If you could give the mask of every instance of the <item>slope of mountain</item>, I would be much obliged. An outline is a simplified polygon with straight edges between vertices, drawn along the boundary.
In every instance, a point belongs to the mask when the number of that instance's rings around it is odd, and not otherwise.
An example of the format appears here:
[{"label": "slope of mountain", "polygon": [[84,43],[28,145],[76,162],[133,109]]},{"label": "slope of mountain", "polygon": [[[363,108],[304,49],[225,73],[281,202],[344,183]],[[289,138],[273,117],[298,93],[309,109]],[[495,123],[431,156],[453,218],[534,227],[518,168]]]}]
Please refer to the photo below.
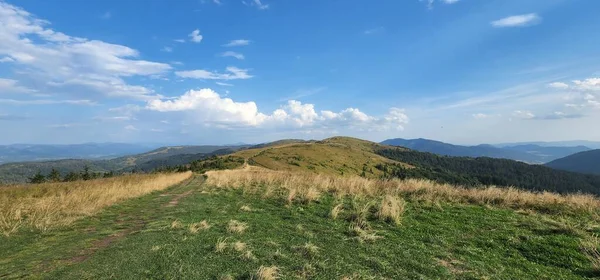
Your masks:
[{"label": "slope of mountain", "polygon": [[142,153],[158,147],[156,144],[139,144],[117,143],[86,143],[82,144],[62,145],[15,144],[11,145],[0,145],[0,163],[28,161],[56,160],[61,159],[100,159],[113,158],[125,155],[132,154]]},{"label": "slope of mountain", "polygon": [[512,186],[523,189],[539,191],[552,191],[562,193],[584,192],[600,194],[600,176],[587,175],[552,169],[541,165],[532,165],[507,159],[458,157],[441,156],[397,147],[388,146],[358,139],[346,137],[335,137],[324,140],[306,143],[295,143],[256,149],[248,149],[237,152],[231,155],[244,158],[249,164],[275,170],[292,171],[344,175],[357,175],[373,178],[389,177],[408,178],[422,178],[434,180],[439,182],[471,186],[489,185]]},{"label": "slope of mountain", "polygon": [[456,156],[502,158],[509,159],[531,163],[543,163],[575,153],[588,150],[590,149],[584,146],[568,147],[546,147],[530,144],[513,146],[497,147],[485,144],[474,146],[465,146],[455,145],[427,139],[391,139],[381,142],[382,144],[406,147],[418,151],[434,153],[439,155]]},{"label": "slope of mountain", "polygon": [[570,171],[575,172],[600,175],[600,149],[595,150],[587,151],[570,155],[550,162],[544,165],[552,168],[557,169]]},{"label": "slope of mountain", "polygon": [[36,173],[48,174],[52,168],[56,169],[63,175],[70,172],[80,172],[85,166],[89,167],[91,172],[109,172],[107,171],[122,172],[136,170],[149,171],[158,167],[180,165],[195,160],[203,159],[213,155],[220,155],[233,152],[246,147],[246,146],[174,146],[158,148],[149,152],[134,155],[124,156],[112,159],[95,160],[83,159],[71,159],[48,161],[26,162],[20,162],[8,163],[0,165],[0,183],[20,183],[25,182]]}]

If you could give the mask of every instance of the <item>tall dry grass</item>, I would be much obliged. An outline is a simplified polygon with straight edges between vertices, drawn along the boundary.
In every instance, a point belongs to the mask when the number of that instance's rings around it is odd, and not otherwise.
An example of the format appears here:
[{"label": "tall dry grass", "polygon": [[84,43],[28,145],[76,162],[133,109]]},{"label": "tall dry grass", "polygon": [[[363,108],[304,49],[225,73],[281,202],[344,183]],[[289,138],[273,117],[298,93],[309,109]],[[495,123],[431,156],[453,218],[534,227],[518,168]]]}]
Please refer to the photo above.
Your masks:
[{"label": "tall dry grass", "polygon": [[[583,212],[596,214],[600,206],[600,200],[593,195],[581,194],[572,194],[564,195],[548,192],[532,192],[509,187],[501,187],[491,186],[484,188],[467,188],[420,179],[395,180],[381,180],[358,177],[343,177],[309,173],[296,173],[263,169],[256,169],[248,170],[239,169],[235,170],[212,171],[207,172],[208,178],[207,183],[212,186],[226,188],[243,188],[245,192],[253,192],[268,196],[279,195],[287,198],[288,202],[298,201],[305,202],[318,199],[318,195],[329,192],[337,197],[351,196],[356,197],[396,197],[433,203],[448,202],[471,204],[488,205],[515,209],[530,210],[548,213]],[[387,208],[380,213],[387,216],[386,210],[393,210],[389,213],[398,213],[403,211],[402,202],[388,200],[383,201]],[[399,217],[389,217],[395,222],[399,221]]]},{"label": "tall dry grass", "polygon": [[103,208],[126,199],[140,196],[154,191],[161,190],[190,178],[193,173],[185,173],[157,174],[140,174],[121,176],[112,178],[62,183],[48,183],[37,185],[19,185],[0,188],[0,231],[7,236],[17,231],[24,226],[29,226],[42,230],[68,225],[74,221],[86,216],[93,215]]}]

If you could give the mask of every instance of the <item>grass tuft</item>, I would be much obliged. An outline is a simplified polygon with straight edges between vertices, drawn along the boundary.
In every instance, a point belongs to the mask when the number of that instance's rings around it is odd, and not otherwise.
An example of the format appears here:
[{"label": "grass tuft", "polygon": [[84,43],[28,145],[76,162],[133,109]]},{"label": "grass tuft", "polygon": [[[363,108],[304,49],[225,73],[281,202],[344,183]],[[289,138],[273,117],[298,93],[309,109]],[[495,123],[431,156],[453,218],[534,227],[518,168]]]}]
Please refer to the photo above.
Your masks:
[{"label": "grass tuft", "polygon": [[330,217],[335,220],[336,219],[337,219],[339,215],[343,210],[344,205],[341,203],[333,207],[331,211],[330,212]]},{"label": "grass tuft", "polygon": [[246,223],[235,220],[230,220],[227,227],[228,232],[233,233],[243,233],[248,227],[248,225]]},{"label": "grass tuft", "polygon": [[381,204],[377,213],[377,217],[382,220],[393,223],[397,225],[401,223],[403,212],[404,214],[406,202],[401,198],[394,196],[390,195],[386,195],[382,200]]},{"label": "grass tuft", "polygon": [[171,226],[170,224],[171,229],[179,229],[183,227],[183,226],[182,222],[178,220],[174,220],[171,224]]},{"label": "grass tuft", "polygon": [[248,205],[244,205],[240,207],[240,210],[246,212],[252,212],[252,210]]},{"label": "grass tuft", "polygon": [[227,247],[227,238],[223,238],[225,239],[218,239],[218,240],[215,246],[215,252],[221,253],[219,252],[224,252]]},{"label": "grass tuft", "polygon": [[255,277],[256,275],[257,280],[274,280],[279,278],[279,268],[276,266],[261,266],[257,271]]},{"label": "grass tuft", "polygon": [[600,253],[598,249],[600,248],[600,239],[597,235],[593,235],[587,238],[586,238],[581,241],[580,247],[592,264],[592,267],[595,273],[600,273]]},{"label": "grass tuft", "polygon": [[240,241],[237,241],[231,244],[232,248],[236,251],[241,252],[245,250],[247,246],[247,244]]},{"label": "grass tuft", "polygon": [[200,231],[207,230],[212,226],[205,220],[202,221],[198,223],[193,223],[189,225],[189,229],[190,233],[195,234],[199,232]]}]

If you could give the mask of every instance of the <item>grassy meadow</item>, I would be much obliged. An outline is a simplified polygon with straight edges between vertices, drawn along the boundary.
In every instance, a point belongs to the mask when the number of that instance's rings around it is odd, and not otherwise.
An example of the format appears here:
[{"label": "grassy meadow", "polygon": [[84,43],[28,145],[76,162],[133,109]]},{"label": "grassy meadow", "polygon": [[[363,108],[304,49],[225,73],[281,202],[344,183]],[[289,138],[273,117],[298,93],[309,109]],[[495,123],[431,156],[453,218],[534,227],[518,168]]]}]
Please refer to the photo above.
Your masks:
[{"label": "grassy meadow", "polygon": [[[248,166],[235,170],[211,171],[178,184],[114,203],[62,226],[45,229],[30,227],[0,237],[0,278],[103,279],[448,279],[591,279],[600,276],[598,198],[586,195],[562,195],[496,188],[469,189],[434,183],[424,180],[381,180],[356,177],[267,170],[259,167]],[[191,176],[184,173],[179,181]]]},{"label": "grassy meadow", "polygon": [[185,173],[127,175],[105,179],[57,183],[48,183],[32,185],[13,185],[0,188],[0,230],[5,237],[13,234],[22,228],[33,228],[43,231],[56,227],[66,226],[81,218],[93,215],[103,208],[123,200],[139,196],[177,184],[191,177],[191,172]]}]

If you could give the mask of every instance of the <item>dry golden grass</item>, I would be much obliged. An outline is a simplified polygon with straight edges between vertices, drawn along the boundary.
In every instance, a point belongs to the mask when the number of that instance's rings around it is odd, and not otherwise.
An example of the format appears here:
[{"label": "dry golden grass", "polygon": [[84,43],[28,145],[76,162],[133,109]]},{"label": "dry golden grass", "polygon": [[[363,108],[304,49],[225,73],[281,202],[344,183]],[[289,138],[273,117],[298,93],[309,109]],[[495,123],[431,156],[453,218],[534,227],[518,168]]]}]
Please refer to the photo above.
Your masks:
[{"label": "dry golden grass", "polygon": [[407,199],[427,202],[435,205],[441,202],[447,202],[484,205],[516,209],[555,213],[575,212],[597,214],[600,207],[600,200],[593,195],[579,194],[572,194],[564,195],[548,192],[537,193],[508,187],[467,188],[445,184],[436,183],[430,180],[414,179],[401,180],[397,179],[389,180],[370,179],[359,177],[352,177],[330,176],[321,174],[279,171],[274,171],[266,169],[255,168],[250,170],[239,169],[235,170],[209,171],[207,183],[211,186],[225,188],[243,188],[245,192],[274,196],[278,195],[282,196],[290,203],[301,201],[298,197],[305,197],[308,192],[311,201],[318,199],[317,194],[329,193],[339,197],[384,197],[388,195],[395,197],[403,197]]},{"label": "dry golden grass", "polygon": [[251,206],[250,208],[248,205],[244,205],[240,207],[240,210],[246,212],[252,212]]},{"label": "dry golden grass", "polygon": [[225,239],[219,239],[215,245],[215,251],[218,252],[224,252],[227,247],[227,241],[226,243],[227,238],[223,238]]},{"label": "dry golden grass", "polygon": [[248,227],[248,225],[246,223],[235,220],[230,220],[227,227],[228,232],[233,233],[243,233]]},{"label": "dry golden grass", "polygon": [[317,246],[309,242],[308,242],[304,244],[304,245],[296,247],[296,251],[297,249],[303,255],[307,257],[314,257],[317,255],[318,255],[320,248]]},{"label": "dry golden grass", "polygon": [[253,251],[247,250],[239,257],[243,259],[243,260],[252,261],[256,260],[257,259],[252,252]]},{"label": "dry golden grass", "polygon": [[205,220],[202,221],[198,223],[193,223],[189,225],[189,229],[190,233],[196,234],[197,233],[200,231],[206,230],[210,228],[212,226]]},{"label": "dry golden grass", "polygon": [[336,219],[343,210],[344,205],[340,203],[333,207],[331,211],[330,212],[330,216],[332,219]]},{"label": "dry golden grass", "polygon": [[182,222],[178,220],[174,220],[171,224],[171,226],[170,224],[171,229],[179,229],[183,227],[183,226]]},{"label": "dry golden grass", "polygon": [[234,250],[240,252],[245,250],[247,246],[247,244],[243,242],[239,241],[237,241],[231,244],[231,245]]},{"label": "dry golden grass", "polygon": [[87,216],[93,215],[103,208],[129,198],[137,197],[154,191],[161,190],[190,178],[193,173],[185,173],[153,174],[138,174],[122,176],[112,178],[62,183],[46,183],[38,185],[19,185],[0,188],[0,231],[7,236],[17,231],[24,226],[30,226],[40,230],[46,230],[52,228],[69,225],[74,221]]},{"label": "dry golden grass", "polygon": [[265,266],[261,266],[256,273],[256,278],[259,280],[274,280],[279,278],[279,268],[276,266],[268,266],[270,267]]},{"label": "dry golden grass", "polygon": [[600,272],[600,252],[598,251],[600,247],[600,239],[597,235],[593,235],[587,238],[581,240],[580,247],[585,254],[591,262],[593,268],[596,272]]},{"label": "dry golden grass", "polygon": [[395,196],[389,195],[385,195],[382,200],[381,204],[377,213],[378,218],[386,221],[391,222],[397,225],[401,223],[402,216],[405,210],[405,201],[401,198]]}]

